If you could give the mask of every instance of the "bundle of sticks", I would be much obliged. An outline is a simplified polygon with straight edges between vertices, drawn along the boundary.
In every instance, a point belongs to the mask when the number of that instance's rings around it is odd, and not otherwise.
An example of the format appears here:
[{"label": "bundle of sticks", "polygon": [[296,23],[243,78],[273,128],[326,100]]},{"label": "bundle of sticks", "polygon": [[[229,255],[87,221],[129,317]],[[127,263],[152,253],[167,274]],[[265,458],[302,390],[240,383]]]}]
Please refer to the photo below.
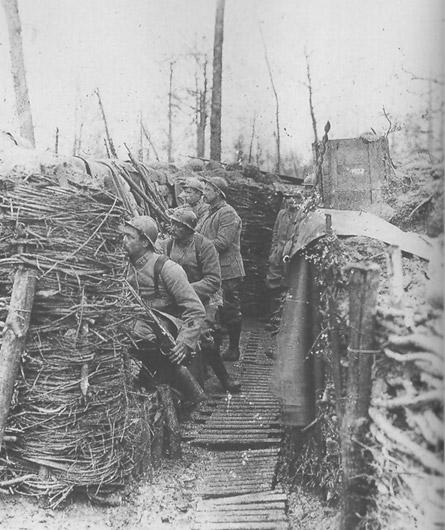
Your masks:
[{"label": "bundle of sticks", "polygon": [[133,458],[137,441],[128,437],[130,400],[128,348],[130,341],[125,326],[143,310],[126,297],[124,286],[126,261],[120,247],[119,225],[125,212],[120,201],[103,191],[60,187],[50,176],[32,175],[22,181],[1,182],[4,192],[0,200],[0,321],[4,322],[7,313],[14,269],[21,265],[37,270],[38,280],[31,317],[31,324],[6,428],[5,447],[6,459],[0,461],[0,486],[12,484],[36,494],[47,494],[54,506],[62,501],[74,488],[85,488],[97,490],[119,486],[137,463]]},{"label": "bundle of sticks", "polygon": [[236,210],[243,223],[241,242],[241,251],[245,268],[246,276],[242,284],[241,294],[243,314],[247,316],[258,316],[263,315],[267,312],[268,304],[267,295],[265,295],[265,280],[268,268],[268,262],[271,244],[273,228],[281,202],[281,198],[272,185],[257,183],[250,179],[242,178],[236,180],[231,178],[228,201]]}]

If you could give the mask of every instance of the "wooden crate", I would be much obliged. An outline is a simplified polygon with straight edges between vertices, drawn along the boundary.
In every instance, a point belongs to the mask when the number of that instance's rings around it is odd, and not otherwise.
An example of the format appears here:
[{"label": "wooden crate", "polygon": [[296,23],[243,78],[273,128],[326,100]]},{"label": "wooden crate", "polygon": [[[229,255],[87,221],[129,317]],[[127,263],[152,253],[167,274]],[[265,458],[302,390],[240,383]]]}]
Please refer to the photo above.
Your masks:
[{"label": "wooden crate", "polygon": [[367,211],[375,203],[381,199],[381,186],[386,177],[388,152],[388,140],[384,136],[371,141],[361,138],[328,140],[323,166],[322,194],[325,207],[337,209],[363,210]]}]

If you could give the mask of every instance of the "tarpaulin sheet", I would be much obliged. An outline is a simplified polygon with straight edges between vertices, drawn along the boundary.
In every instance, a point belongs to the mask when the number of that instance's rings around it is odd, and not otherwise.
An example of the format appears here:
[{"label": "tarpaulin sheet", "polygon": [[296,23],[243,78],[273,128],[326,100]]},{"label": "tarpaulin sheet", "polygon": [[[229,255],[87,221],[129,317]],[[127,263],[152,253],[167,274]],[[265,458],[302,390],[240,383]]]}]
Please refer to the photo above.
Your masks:
[{"label": "tarpaulin sheet", "polygon": [[428,261],[435,257],[435,249],[430,238],[411,232],[405,232],[392,224],[370,213],[359,211],[327,209],[317,209],[306,216],[300,225],[298,235],[294,240],[287,255],[291,258],[308,245],[326,234],[326,213],[331,215],[333,233],[338,236],[364,236],[379,240],[390,245],[398,245],[403,252],[415,255]]}]

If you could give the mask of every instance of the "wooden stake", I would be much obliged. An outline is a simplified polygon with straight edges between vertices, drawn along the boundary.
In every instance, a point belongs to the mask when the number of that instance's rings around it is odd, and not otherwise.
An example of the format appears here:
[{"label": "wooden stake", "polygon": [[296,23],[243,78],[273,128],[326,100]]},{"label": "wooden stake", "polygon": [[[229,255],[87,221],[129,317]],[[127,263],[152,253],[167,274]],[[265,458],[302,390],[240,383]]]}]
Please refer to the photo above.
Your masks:
[{"label": "wooden stake", "polygon": [[153,468],[157,469],[160,465],[162,460],[164,441],[164,437],[165,425],[164,416],[160,414],[160,417],[155,420],[152,425],[153,430],[153,434],[151,440],[151,461]]},{"label": "wooden stake", "polygon": [[361,519],[365,516],[370,487],[369,478],[369,468],[363,446],[369,423],[369,409],[371,393],[371,371],[373,359],[374,341],[374,318],[376,306],[380,268],[375,264],[352,266],[349,287],[349,307],[350,335],[348,351],[348,381],[345,410],[342,424],[341,437],[343,474],[342,509],[340,523],[340,530],[353,530],[358,527]]},{"label": "wooden stake", "polygon": [[394,245],[388,246],[387,261],[387,274],[389,286],[391,302],[395,308],[401,309],[403,305],[404,288],[403,287],[403,276],[402,255],[400,247]]},{"label": "wooden stake", "polygon": [[158,385],[158,392],[165,423],[165,432],[164,430],[165,438],[165,451],[168,456],[173,459],[181,457],[181,445],[180,428],[173,401],[171,390],[168,385]]},{"label": "wooden stake", "polygon": [[25,349],[26,337],[29,327],[31,312],[33,304],[36,287],[37,279],[36,271],[22,267],[16,271],[12,292],[9,312],[5,323],[4,334],[0,354],[0,448],[2,443],[13,392],[15,382],[21,357]]},{"label": "wooden stake", "polygon": [[334,386],[336,404],[337,422],[340,429],[344,411],[343,398],[343,386],[341,368],[339,338],[338,325],[336,316],[337,314],[337,305],[331,292],[328,293],[329,323],[329,335],[331,350],[331,368]]}]

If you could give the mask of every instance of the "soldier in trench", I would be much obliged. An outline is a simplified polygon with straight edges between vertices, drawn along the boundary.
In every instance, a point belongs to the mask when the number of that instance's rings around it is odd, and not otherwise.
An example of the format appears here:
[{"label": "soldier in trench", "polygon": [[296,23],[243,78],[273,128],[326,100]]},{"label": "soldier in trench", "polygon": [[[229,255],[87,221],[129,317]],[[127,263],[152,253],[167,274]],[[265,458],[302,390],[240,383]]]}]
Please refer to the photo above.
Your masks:
[{"label": "soldier in trench", "polygon": [[139,216],[125,222],[121,229],[124,236],[123,245],[130,261],[129,271],[127,281],[156,316],[164,328],[176,338],[174,346],[166,350],[162,347],[163,337],[155,323],[149,318],[139,318],[134,322],[131,330],[136,345],[132,353],[142,361],[143,367],[139,375],[139,382],[148,388],[154,384],[167,383],[177,388],[187,401],[190,412],[206,399],[206,395],[186,366],[197,346],[205,314],[204,308],[181,266],[156,251],[155,245],[158,234],[156,222],[150,216]]},{"label": "soldier in trench", "polygon": [[177,210],[169,215],[172,222],[172,236],[160,243],[161,250],[174,261],[180,264],[186,273],[189,281],[205,307],[206,315],[200,339],[200,348],[205,361],[213,370],[224,389],[232,393],[240,392],[241,388],[240,383],[229,375],[221,358],[220,350],[222,339],[222,334],[219,319],[218,308],[222,299],[220,294],[221,278],[221,272],[218,254],[213,243],[203,236],[195,232],[198,219],[194,212],[185,208]]},{"label": "soldier in trench", "polygon": [[186,180],[183,187],[186,198],[186,202],[197,217],[198,222],[206,215],[209,209],[209,205],[203,200],[204,188],[204,183],[196,177],[193,177]]},{"label": "soldier in trench", "polygon": [[269,300],[269,310],[268,321],[265,327],[269,331],[274,334],[278,331],[281,318],[281,313],[284,297],[287,287],[285,279],[285,264],[283,260],[285,246],[295,235],[302,219],[301,206],[303,199],[303,194],[297,190],[296,191],[285,193],[284,197],[283,205],[277,216],[273,230],[271,248],[269,256],[269,265],[266,277],[266,286],[268,290]]},{"label": "soldier in trench", "polygon": [[223,354],[223,359],[229,361],[237,361],[240,356],[239,344],[242,326],[242,319],[240,295],[240,287],[242,279],[245,275],[243,262],[240,249],[240,243],[242,227],[242,221],[233,207],[227,204],[228,183],[223,177],[215,176],[205,180],[204,197],[205,202],[209,204],[209,212],[198,222],[197,231],[213,242],[218,253],[221,269],[223,304],[220,311],[221,323],[227,327],[229,342],[228,348]]}]

